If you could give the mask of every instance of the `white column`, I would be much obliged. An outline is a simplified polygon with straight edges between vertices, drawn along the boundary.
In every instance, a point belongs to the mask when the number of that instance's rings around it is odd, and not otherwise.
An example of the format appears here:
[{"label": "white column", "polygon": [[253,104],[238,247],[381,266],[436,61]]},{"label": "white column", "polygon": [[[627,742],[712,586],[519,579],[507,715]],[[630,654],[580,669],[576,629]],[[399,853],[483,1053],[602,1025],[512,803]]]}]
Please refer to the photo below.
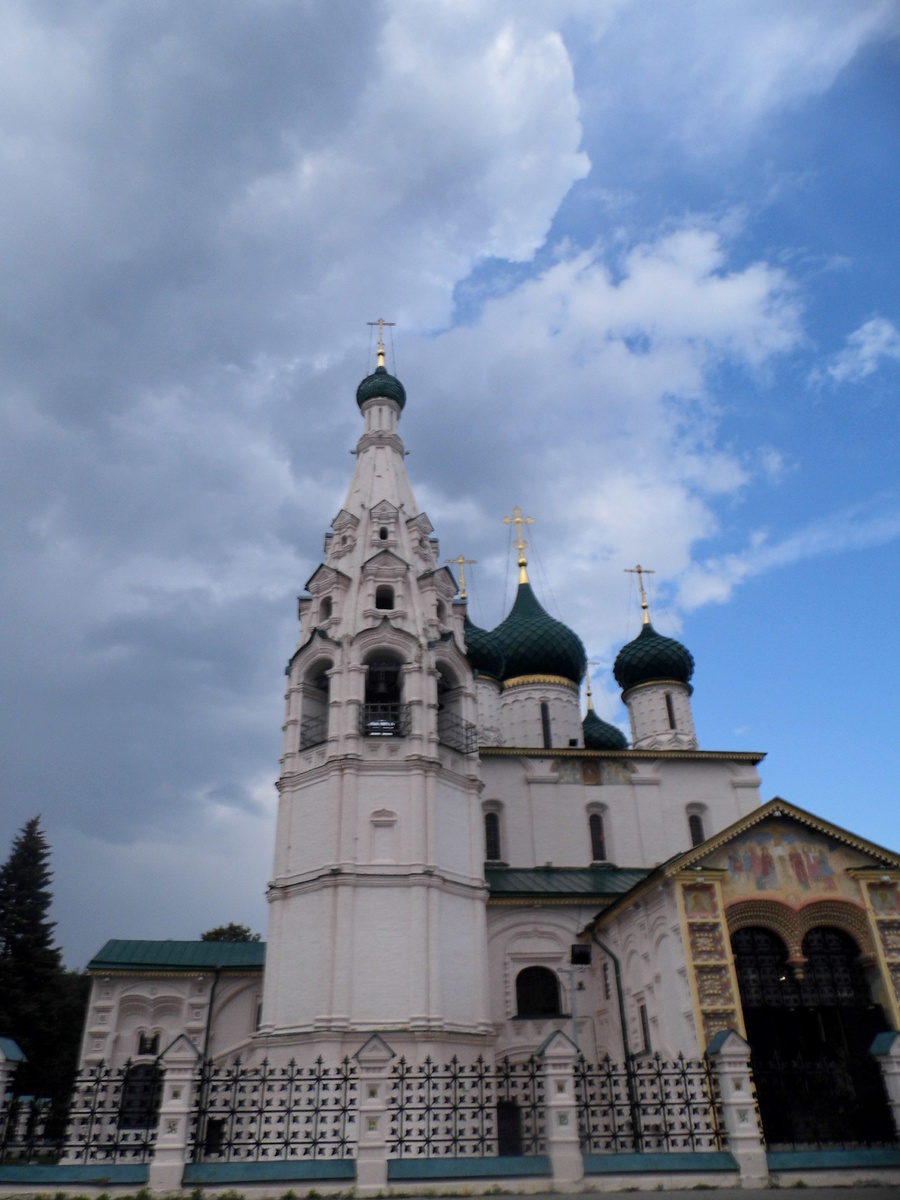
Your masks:
[{"label": "white column", "polygon": [[742,1188],[755,1188],[767,1186],[769,1173],[764,1141],[757,1117],[753,1095],[750,1062],[750,1046],[735,1030],[726,1030],[716,1034],[706,1050],[715,1067],[718,1081],[728,1148],[738,1163]]},{"label": "white column", "polygon": [[895,1031],[888,1031],[876,1035],[871,1047],[871,1052],[879,1064],[897,1136],[900,1140],[900,1035]]},{"label": "white column", "polygon": [[356,1195],[364,1198],[384,1194],[387,1189],[387,1176],[388,1098],[390,1083],[390,1063],[396,1054],[379,1035],[373,1035],[354,1056],[358,1065],[359,1081],[357,1175]]},{"label": "white column", "polygon": [[155,1150],[149,1169],[149,1185],[154,1191],[170,1193],[180,1189],[188,1151],[188,1137],[194,1083],[200,1059],[197,1049],[183,1035],[161,1056],[160,1065],[165,1071]]},{"label": "white column", "polygon": [[577,1108],[574,1089],[574,1066],[579,1053],[570,1038],[558,1030],[545,1043],[538,1053],[544,1065],[547,1143],[552,1169],[554,1186],[575,1184],[584,1178],[584,1166],[580,1145]]}]

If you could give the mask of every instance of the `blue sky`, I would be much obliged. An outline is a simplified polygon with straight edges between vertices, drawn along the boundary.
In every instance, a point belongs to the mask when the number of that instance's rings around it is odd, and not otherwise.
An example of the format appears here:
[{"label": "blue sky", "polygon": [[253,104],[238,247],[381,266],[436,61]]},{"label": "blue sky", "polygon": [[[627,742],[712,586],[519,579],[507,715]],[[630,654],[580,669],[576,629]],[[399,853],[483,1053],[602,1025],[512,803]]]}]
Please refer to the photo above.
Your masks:
[{"label": "blue sky", "polygon": [[608,666],[640,619],[629,564],[651,565],[653,621],[695,653],[695,719],[703,747],[765,750],[763,798],[778,793],[878,841],[899,848],[895,590],[900,564],[897,391],[900,384],[900,271],[896,211],[900,182],[900,5],[890,2],[628,0],[300,2],[81,3],[8,5],[0,97],[0,486],[3,492],[3,841],[40,811],[55,855],[58,932],[70,963],[81,964],[109,937],[188,937],[227,919],[264,929],[285,662],[296,640],[295,597],[319,560],[322,535],[343,499],[359,424],[352,392],[371,364],[368,319],[394,318],[395,366],[410,395],[402,426],[412,481],[447,554],[479,559],[472,578],[474,619],[495,625],[512,590],[504,516],[517,503],[533,516],[534,582],[547,607],[577,629],[596,660],[595,697],[602,716],[625,722]]}]

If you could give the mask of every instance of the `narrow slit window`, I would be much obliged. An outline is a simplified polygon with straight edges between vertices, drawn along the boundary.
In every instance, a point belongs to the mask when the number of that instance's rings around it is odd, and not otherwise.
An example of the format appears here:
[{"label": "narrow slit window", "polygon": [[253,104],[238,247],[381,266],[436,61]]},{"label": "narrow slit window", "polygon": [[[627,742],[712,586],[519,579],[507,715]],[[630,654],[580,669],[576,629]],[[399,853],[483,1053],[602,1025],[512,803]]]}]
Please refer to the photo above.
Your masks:
[{"label": "narrow slit window", "polygon": [[689,828],[692,846],[698,846],[705,840],[705,836],[702,817],[696,813],[689,814]]},{"label": "narrow slit window", "polygon": [[651,1050],[651,1044],[650,1027],[646,1005],[642,1003],[639,1007],[639,1015],[643,1045],[642,1050],[648,1054]]},{"label": "narrow slit window", "polygon": [[501,861],[501,853],[500,822],[498,813],[490,812],[485,815],[484,821],[485,831],[485,861]]},{"label": "narrow slit window", "polygon": [[669,728],[673,730],[677,729],[674,707],[671,693],[666,692],[665,695],[665,700],[668,718]]},{"label": "narrow slit window", "polygon": [[543,745],[546,749],[552,747],[552,734],[549,708],[549,704],[546,701],[541,703],[540,707],[543,741]]},{"label": "narrow slit window", "polygon": [[331,597],[322,597],[320,604],[320,619],[323,623],[331,618],[333,610],[333,602]]},{"label": "narrow slit window", "polygon": [[607,857],[606,851],[603,818],[599,813],[592,813],[589,818],[589,827],[591,843],[592,861],[605,861]]}]

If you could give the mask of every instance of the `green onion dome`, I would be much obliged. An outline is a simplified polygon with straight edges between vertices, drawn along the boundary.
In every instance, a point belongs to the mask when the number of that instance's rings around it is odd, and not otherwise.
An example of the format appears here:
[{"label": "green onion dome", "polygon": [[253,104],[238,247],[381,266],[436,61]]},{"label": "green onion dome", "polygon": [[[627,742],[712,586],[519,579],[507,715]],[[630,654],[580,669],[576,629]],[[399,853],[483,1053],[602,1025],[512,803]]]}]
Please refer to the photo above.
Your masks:
[{"label": "green onion dome", "polygon": [[474,671],[478,674],[492,677],[497,680],[501,680],[503,676],[505,657],[502,645],[492,633],[477,626],[466,616],[464,626],[464,633],[467,658]]},{"label": "green onion dome", "polygon": [[648,620],[643,626],[639,635],[620,650],[616,658],[613,669],[614,677],[624,692],[645,682],[669,680],[687,684],[693,674],[694,660],[687,648],[677,641],[658,634]]},{"label": "green onion dome", "polygon": [[578,684],[584,676],[586,664],[586,654],[583,644],[576,634],[562,623],[550,617],[539,603],[528,582],[520,582],[513,607],[506,619],[493,631],[493,635],[500,643],[505,654],[503,680],[507,682],[529,676],[550,676]]},{"label": "green onion dome", "polygon": [[356,397],[358,405],[362,407],[365,402],[376,397],[384,397],[394,400],[402,411],[406,402],[406,395],[404,387],[398,379],[389,373],[383,365],[378,365],[374,373],[362,380],[357,389]]},{"label": "green onion dome", "polygon": [[627,740],[619,728],[600,719],[592,708],[587,713],[582,723],[584,748],[594,750],[622,750],[627,749]]}]

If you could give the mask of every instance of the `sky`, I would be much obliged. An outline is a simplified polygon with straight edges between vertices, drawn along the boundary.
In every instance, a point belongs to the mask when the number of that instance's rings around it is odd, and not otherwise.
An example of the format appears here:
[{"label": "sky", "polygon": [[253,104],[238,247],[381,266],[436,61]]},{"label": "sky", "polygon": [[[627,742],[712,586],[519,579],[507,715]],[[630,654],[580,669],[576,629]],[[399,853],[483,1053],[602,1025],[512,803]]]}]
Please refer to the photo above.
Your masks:
[{"label": "sky", "polygon": [[265,932],[286,662],[297,642],[296,597],[321,558],[323,536],[342,503],[361,426],[353,392],[375,363],[369,320],[394,320],[387,360],[409,394],[401,425],[412,483],[447,556],[477,559],[468,577],[472,619],[491,628],[511,604],[515,575],[506,516],[518,503],[528,515],[532,582],[546,609],[578,631],[591,655],[597,712],[628,728],[610,670],[617,649],[640,628],[633,564],[648,565],[653,624],[688,644],[696,659],[694,716],[702,748],[767,751],[761,787],[896,850],[900,845],[896,592],[900,571],[900,243],[900,5],[892,0],[429,0],[68,0],[5,0],[0,44],[0,387],[1,859],[20,826],[39,813],[53,854],[56,932],[70,966],[82,966],[108,937],[188,938],[231,919]]}]

